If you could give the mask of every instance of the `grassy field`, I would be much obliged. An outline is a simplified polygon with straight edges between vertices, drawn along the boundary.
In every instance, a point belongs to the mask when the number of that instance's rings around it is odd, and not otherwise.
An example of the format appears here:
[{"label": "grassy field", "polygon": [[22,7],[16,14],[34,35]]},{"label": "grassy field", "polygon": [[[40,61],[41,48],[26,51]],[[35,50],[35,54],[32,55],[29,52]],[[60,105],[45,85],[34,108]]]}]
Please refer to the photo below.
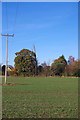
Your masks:
[{"label": "grassy field", "polygon": [[[8,85],[2,87],[3,96],[2,97],[3,107],[2,112],[3,110],[3,118],[77,118],[78,116],[78,78],[55,78],[49,77],[45,78],[36,78],[16,77],[9,77],[7,81]],[[3,81],[4,83],[4,78]]]},{"label": "grassy field", "polygon": [[2,75],[2,71],[0,71],[0,75]]}]

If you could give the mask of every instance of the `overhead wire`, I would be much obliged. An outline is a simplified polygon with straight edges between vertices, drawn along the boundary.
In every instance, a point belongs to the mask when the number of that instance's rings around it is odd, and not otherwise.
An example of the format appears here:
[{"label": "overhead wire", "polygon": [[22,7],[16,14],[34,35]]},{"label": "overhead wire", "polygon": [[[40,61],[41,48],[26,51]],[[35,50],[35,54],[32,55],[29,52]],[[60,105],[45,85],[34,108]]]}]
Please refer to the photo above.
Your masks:
[{"label": "overhead wire", "polygon": [[18,3],[17,1],[16,6],[15,10],[17,10],[15,12],[14,23],[13,29],[13,33],[15,33],[17,20],[18,10]]},{"label": "overhead wire", "polygon": [[[15,10],[14,20],[12,30],[13,33],[15,33],[15,31],[17,20],[18,8],[18,0],[16,3],[16,7],[14,8]],[[6,27],[6,33],[10,32],[8,31],[12,29],[9,28],[9,24],[8,11],[8,1],[6,0],[6,25],[7,29]]]},{"label": "overhead wire", "polygon": [[[11,29],[11,24],[8,23],[10,22],[9,12],[8,11],[9,11],[9,6],[8,3],[10,3],[6,0],[6,3],[5,3],[5,9],[6,11],[5,11],[6,13],[5,14],[6,14],[6,17],[5,20],[7,21],[5,23],[6,23],[6,33],[8,34],[10,32],[12,31],[13,33],[15,33],[15,28],[16,28],[17,14],[18,13],[18,2],[16,3],[16,6],[14,7],[14,10],[15,12],[14,12],[14,20],[13,20],[13,24],[12,24],[13,25]],[[12,14],[13,15],[13,14]],[[12,30],[11,30],[12,29]]]},{"label": "overhead wire", "polygon": [[10,32],[7,30],[9,30],[8,19],[8,11],[7,0],[6,1],[6,28],[7,26],[6,33]]}]

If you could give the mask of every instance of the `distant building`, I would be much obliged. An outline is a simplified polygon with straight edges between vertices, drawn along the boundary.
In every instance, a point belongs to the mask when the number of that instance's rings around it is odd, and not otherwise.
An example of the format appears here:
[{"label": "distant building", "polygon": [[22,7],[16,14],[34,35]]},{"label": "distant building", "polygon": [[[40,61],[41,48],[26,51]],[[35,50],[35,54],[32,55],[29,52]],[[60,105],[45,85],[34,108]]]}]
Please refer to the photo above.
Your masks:
[{"label": "distant building", "polygon": [[14,69],[13,66],[9,65],[8,66],[8,71],[12,71]]},{"label": "distant building", "polygon": [[76,59],[72,56],[69,56],[68,63],[68,64],[72,64],[75,60]]},{"label": "distant building", "polygon": [[2,68],[2,75],[5,75],[5,65],[3,65]]},{"label": "distant building", "polygon": [[[8,71],[12,71],[14,69],[13,66],[9,65],[8,66]],[[2,68],[2,75],[5,75],[5,65],[3,65]],[[7,72],[7,74],[8,74],[8,73]]]}]

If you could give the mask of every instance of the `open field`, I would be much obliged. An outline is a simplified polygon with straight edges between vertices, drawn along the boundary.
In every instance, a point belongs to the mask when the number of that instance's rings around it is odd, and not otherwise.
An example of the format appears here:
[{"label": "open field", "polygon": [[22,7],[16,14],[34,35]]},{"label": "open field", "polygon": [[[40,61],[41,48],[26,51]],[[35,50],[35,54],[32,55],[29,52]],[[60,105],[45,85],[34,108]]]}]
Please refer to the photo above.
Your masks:
[{"label": "open field", "polygon": [[[40,77],[40,78],[35,77],[35,78],[17,77],[9,77],[7,81],[8,84],[3,86],[2,89],[3,94],[2,98],[3,106],[3,118],[77,118],[78,116],[78,78],[55,78],[49,77],[45,78]],[[3,81],[4,83],[4,79],[3,77]]]},{"label": "open field", "polygon": [[0,71],[0,75],[2,75],[2,71]]}]

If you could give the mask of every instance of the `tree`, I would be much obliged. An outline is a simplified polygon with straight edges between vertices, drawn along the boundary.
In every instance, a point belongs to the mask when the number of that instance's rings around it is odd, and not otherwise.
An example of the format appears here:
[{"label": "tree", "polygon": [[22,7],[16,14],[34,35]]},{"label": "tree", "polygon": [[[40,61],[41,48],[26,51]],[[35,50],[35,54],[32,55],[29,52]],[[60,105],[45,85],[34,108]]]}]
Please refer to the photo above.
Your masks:
[{"label": "tree", "polygon": [[80,60],[75,61],[77,60],[75,60],[72,64],[67,65],[66,70],[67,75],[69,76],[73,76],[80,77]]},{"label": "tree", "polygon": [[37,66],[36,54],[34,52],[27,49],[23,49],[19,52],[14,53],[16,54],[16,56],[14,61],[15,63],[15,69],[18,75],[22,75],[26,76],[35,75],[35,70]]},{"label": "tree", "polygon": [[43,73],[43,67],[44,66],[40,65],[38,67],[38,75],[42,75]]},{"label": "tree", "polygon": [[38,66],[38,75],[43,76],[47,76],[45,77],[50,76],[50,66],[45,62],[42,63],[42,64]]},{"label": "tree", "polygon": [[45,62],[41,64],[41,65],[43,69],[43,72],[42,70],[43,75],[47,77],[48,76],[50,76],[50,66]]},{"label": "tree", "polygon": [[56,75],[63,76],[61,75],[65,74],[65,70],[67,63],[67,62],[64,56],[63,55],[58,58],[59,59],[54,60],[54,61],[51,66],[52,75]]}]

